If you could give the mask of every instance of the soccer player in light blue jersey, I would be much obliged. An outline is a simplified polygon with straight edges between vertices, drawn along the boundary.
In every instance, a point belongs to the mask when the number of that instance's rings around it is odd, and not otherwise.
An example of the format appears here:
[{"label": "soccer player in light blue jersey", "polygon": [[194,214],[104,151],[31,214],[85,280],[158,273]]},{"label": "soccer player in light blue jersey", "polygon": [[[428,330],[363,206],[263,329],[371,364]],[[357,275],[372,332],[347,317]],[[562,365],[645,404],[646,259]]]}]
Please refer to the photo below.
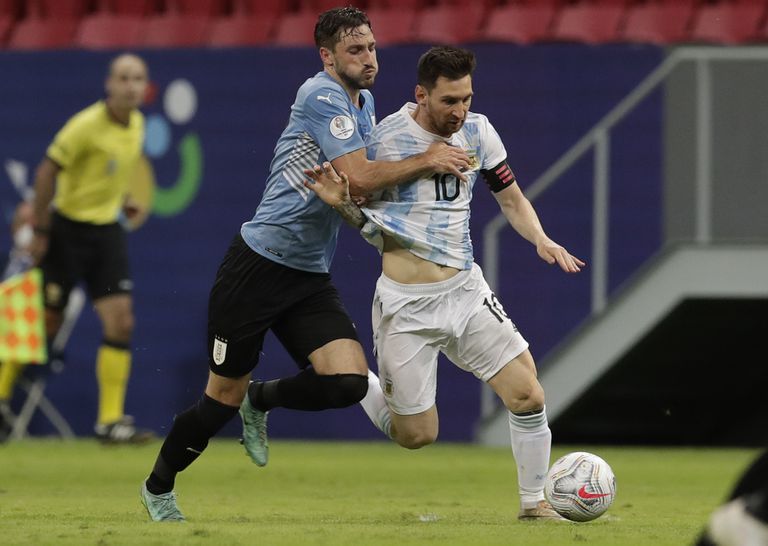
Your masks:
[{"label": "soccer player in light blue jersey", "polygon": [[440,142],[465,151],[470,159],[463,181],[452,173],[417,176],[395,187],[384,187],[373,179],[360,185],[363,190],[378,194],[363,210],[352,208],[346,171],[339,177],[329,162],[304,172],[311,180],[304,183],[363,233],[382,253],[382,274],[377,283],[372,309],[375,351],[381,378],[370,375],[369,390],[362,404],[374,424],[403,447],[417,449],[435,441],[438,434],[438,415],[435,403],[437,358],[441,351],[458,367],[475,375],[495,391],[509,411],[512,450],[517,463],[520,500],[519,519],[561,519],[543,497],[544,480],[549,466],[551,438],[544,407],[544,395],[528,345],[486,282],[478,265],[474,263],[469,229],[470,203],[477,178],[481,173],[512,227],[535,246],[540,257],[568,273],[576,273],[586,264],[552,241],[545,233],[530,202],[524,197],[507,162],[507,155],[500,138],[486,117],[469,111],[475,58],[471,51],[448,47],[430,49],[419,61],[415,103],[409,103],[382,121],[368,138],[368,154],[373,160],[396,161],[418,154]]},{"label": "soccer player in light blue jersey", "polygon": [[[465,151],[440,142],[403,161],[385,163],[368,160],[364,141],[376,124],[373,97],[369,90],[379,72],[374,38],[367,15],[354,7],[332,9],[320,15],[314,35],[324,69],[300,86],[286,128],[278,141],[263,196],[253,218],[243,224],[224,258],[210,294],[208,321],[209,379],[203,395],[195,405],[176,416],[149,478],[142,484],[141,499],[153,521],[183,521],[173,491],[176,475],[190,465],[205,449],[209,440],[239,411],[243,420],[243,447],[256,465],[265,466],[268,456],[266,429],[267,411],[277,407],[313,411],[350,406],[360,401],[368,390],[367,363],[352,322],[342,304],[328,272],[335,249],[340,220],[337,214],[303,185],[303,169],[327,160],[342,170],[352,171],[385,187],[434,172],[460,174],[470,163]],[[267,330],[272,330],[302,370],[297,375],[268,382],[250,382],[252,369],[256,366]]]}]

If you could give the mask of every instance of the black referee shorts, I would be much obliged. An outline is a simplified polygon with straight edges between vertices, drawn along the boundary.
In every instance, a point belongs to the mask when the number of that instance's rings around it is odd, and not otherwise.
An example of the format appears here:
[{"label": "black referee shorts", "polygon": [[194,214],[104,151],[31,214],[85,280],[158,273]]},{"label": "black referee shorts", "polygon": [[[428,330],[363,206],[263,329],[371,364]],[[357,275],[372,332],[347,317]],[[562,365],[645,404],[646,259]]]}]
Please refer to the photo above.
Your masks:
[{"label": "black referee shorts", "polygon": [[130,293],[133,285],[129,269],[126,236],[122,227],[117,223],[102,225],[74,221],[54,212],[52,217],[48,250],[41,263],[44,279],[44,298],[46,307],[61,311],[66,305],[71,290],[77,283],[84,281],[89,295],[93,301],[109,295]]},{"label": "black referee shorts", "polygon": [[308,356],[315,350],[336,339],[358,339],[354,326],[328,274],[307,272],[287,267],[262,256],[251,249],[239,234],[234,238],[221,264],[209,298],[208,323],[208,357],[210,370],[220,376],[239,377],[250,373],[257,364],[267,330],[271,329],[300,367],[309,365]]}]

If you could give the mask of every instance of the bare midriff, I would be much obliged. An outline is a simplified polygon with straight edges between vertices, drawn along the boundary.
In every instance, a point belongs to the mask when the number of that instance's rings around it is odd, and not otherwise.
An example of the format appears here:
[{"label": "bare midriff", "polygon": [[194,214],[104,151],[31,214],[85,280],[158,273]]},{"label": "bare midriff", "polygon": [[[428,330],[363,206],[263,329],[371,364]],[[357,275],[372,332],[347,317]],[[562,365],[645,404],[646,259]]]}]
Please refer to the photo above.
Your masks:
[{"label": "bare midriff", "polygon": [[424,284],[444,281],[456,275],[461,270],[451,267],[442,265],[420,258],[401,246],[390,237],[384,235],[384,247],[382,257],[382,269],[384,274],[393,281],[405,284]]}]

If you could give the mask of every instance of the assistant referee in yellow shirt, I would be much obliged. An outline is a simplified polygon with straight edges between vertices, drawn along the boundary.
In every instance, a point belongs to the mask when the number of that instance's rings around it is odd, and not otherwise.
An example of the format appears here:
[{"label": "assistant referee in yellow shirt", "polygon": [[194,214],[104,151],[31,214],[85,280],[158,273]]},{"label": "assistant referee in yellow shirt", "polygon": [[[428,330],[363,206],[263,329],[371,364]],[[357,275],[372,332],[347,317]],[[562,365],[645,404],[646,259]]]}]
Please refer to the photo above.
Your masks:
[{"label": "assistant referee in yellow shirt", "polygon": [[148,74],[145,62],[134,54],[123,54],[111,60],[105,84],[106,98],[72,116],[54,138],[36,172],[35,182],[33,255],[43,269],[47,335],[52,340],[61,325],[66,304],[71,290],[78,282],[84,282],[102,324],[103,339],[96,358],[96,372],[99,388],[99,405],[95,431],[97,438],[108,443],[132,443],[144,441],[152,436],[151,432],[136,428],[131,417],[124,414],[124,399],[131,366],[130,342],[134,326],[132,306],[132,282],[129,270],[125,233],[118,219],[125,202],[130,181],[136,175],[141,158],[144,135],[144,117],[138,109],[147,90]]}]

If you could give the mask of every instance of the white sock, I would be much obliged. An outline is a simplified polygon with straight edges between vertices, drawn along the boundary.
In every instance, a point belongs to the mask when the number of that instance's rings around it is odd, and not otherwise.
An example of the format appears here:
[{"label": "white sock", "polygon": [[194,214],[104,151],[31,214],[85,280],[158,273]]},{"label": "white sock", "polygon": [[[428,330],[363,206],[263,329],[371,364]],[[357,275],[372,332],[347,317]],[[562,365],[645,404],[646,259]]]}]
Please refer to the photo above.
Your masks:
[{"label": "white sock", "polygon": [[549,467],[551,444],[551,435],[544,408],[541,412],[528,415],[519,415],[509,412],[509,421],[512,449],[517,464],[519,491],[522,509],[534,508],[540,500],[544,500],[543,492],[545,480]]},{"label": "white sock", "polygon": [[389,409],[386,403],[385,397],[378,378],[371,370],[368,370],[368,390],[366,395],[360,402],[360,404],[373,424],[388,437],[391,438],[390,429],[391,431],[391,418]]}]

